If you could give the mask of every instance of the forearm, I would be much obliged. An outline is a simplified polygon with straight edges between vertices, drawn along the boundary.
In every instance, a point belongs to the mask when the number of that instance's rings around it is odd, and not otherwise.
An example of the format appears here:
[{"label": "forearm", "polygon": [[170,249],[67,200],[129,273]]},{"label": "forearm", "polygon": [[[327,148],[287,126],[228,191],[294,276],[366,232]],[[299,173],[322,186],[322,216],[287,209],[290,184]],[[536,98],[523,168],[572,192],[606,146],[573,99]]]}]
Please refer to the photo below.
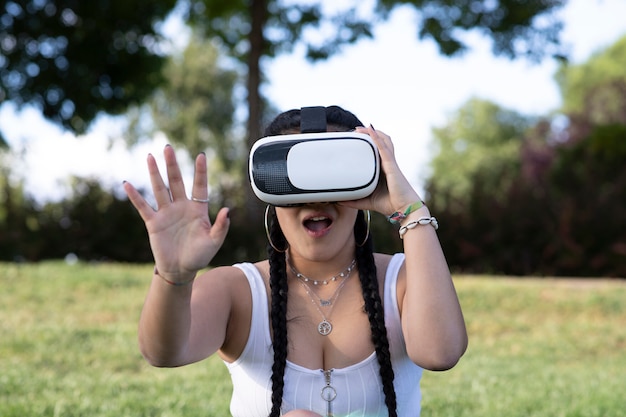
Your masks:
[{"label": "forearm", "polygon": [[[406,288],[402,305],[402,324],[409,356],[417,363],[426,368],[436,370],[448,369],[455,365],[467,348],[467,334],[461,309],[451,275],[434,227],[427,223],[408,230],[403,237],[405,258]],[[422,217],[431,217],[425,206],[402,221],[405,225]]]},{"label": "forearm", "polygon": [[169,284],[155,273],[141,313],[138,336],[140,349],[147,361],[155,366],[177,366],[184,363],[184,354],[187,348],[190,337],[191,321],[191,302],[192,282],[186,285],[176,286]]}]

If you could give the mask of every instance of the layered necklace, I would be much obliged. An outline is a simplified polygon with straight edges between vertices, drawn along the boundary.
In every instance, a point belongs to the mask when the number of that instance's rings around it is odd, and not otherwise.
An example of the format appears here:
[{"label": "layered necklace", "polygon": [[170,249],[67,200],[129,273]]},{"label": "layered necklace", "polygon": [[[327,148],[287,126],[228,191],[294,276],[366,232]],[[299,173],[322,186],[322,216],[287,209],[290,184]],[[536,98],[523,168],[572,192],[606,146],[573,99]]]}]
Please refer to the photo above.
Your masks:
[{"label": "layered necklace", "polygon": [[[352,260],[349,266],[341,272],[327,280],[317,281],[319,280],[313,280],[300,273],[289,263],[290,268],[305,290],[315,307],[322,317],[322,321],[318,324],[317,329],[320,335],[326,336],[332,332],[332,326],[327,317],[330,317],[331,314],[336,301],[342,289],[348,280],[356,264],[356,260]],[[330,298],[324,299],[317,294],[313,289],[308,286],[311,282],[314,286],[319,285],[326,285],[330,282],[336,281],[339,278],[344,278]],[[324,314],[324,313],[320,307],[330,307],[327,315]],[[319,300],[319,306],[317,299]]]}]

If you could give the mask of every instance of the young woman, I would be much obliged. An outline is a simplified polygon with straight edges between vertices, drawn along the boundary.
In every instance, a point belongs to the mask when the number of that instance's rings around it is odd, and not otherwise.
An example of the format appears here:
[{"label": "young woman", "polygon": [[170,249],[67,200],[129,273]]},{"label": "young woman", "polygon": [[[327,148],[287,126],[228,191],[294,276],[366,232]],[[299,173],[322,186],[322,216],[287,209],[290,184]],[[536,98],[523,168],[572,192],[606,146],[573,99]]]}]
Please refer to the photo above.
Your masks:
[{"label": "young woman", "polygon": [[[202,154],[197,157],[190,200],[187,196],[173,150],[169,146],[164,150],[169,188],[164,181],[152,156],[148,156],[148,168],[158,209],[154,211],[130,183],[124,183],[127,194],[145,222],[155,260],[154,274],[140,319],[139,340],[142,353],[153,366],[179,366],[199,361],[217,352],[230,371],[233,384],[231,411],[234,417],[299,416],[419,416],[421,397],[419,383],[423,369],[443,371],[454,366],[467,348],[467,333],[456,293],[436,232],[437,223],[398,167],[390,137],[370,126],[366,129],[353,114],[333,105],[326,109],[328,131],[355,131],[369,135],[379,149],[383,177],[374,194],[360,200],[334,203],[313,203],[290,207],[267,207],[265,223],[268,240],[268,260],[212,269],[196,276],[211,260],[224,241],[229,225],[228,208],[222,208],[212,223],[207,214],[207,160]],[[373,253],[368,210],[391,215],[400,223],[404,252],[393,255]],[[300,110],[281,113],[266,129],[266,135],[297,133],[300,127]]]}]

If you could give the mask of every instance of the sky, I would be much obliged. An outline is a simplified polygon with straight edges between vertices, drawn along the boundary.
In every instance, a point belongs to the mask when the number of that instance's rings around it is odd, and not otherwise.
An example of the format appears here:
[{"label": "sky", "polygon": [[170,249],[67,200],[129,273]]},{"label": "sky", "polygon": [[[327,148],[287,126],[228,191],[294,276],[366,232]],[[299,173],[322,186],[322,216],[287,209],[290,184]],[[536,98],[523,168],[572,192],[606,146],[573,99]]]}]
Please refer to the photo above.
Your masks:
[{"label": "sky", "polygon": [[[298,51],[266,63],[265,69],[269,82],[262,91],[281,110],[308,106],[337,104],[353,112],[366,124],[371,124],[392,137],[400,167],[414,187],[420,191],[428,171],[428,164],[433,155],[432,128],[443,125],[453,113],[472,97],[487,99],[507,108],[526,114],[545,114],[560,107],[560,95],[553,77],[558,65],[549,59],[538,65],[521,60],[493,57],[488,40],[475,36],[469,37],[471,50],[460,58],[447,58],[440,56],[433,42],[418,40],[415,34],[415,15],[404,8],[393,14],[392,19],[376,28],[375,37],[344,48],[341,54],[317,64],[309,64]],[[70,175],[96,178],[105,186],[121,193],[121,184],[124,179],[140,187],[147,187],[149,183],[145,159],[149,152],[159,156],[168,140],[160,135],[128,151],[122,139],[119,123],[109,118],[99,118],[86,136],[77,137],[42,119],[34,109],[26,108],[19,111],[9,102],[0,105],[0,127],[11,147],[18,155],[14,163],[15,171],[24,178],[26,190],[38,201],[57,200],[69,193],[68,179]],[[561,12],[565,25],[561,40],[570,47],[570,58],[573,63],[584,62],[591,54],[610,45],[626,33],[626,0],[571,0]],[[174,34],[182,32],[174,21],[163,27],[166,33]],[[190,180],[192,172],[190,167],[185,167],[184,174]]]}]

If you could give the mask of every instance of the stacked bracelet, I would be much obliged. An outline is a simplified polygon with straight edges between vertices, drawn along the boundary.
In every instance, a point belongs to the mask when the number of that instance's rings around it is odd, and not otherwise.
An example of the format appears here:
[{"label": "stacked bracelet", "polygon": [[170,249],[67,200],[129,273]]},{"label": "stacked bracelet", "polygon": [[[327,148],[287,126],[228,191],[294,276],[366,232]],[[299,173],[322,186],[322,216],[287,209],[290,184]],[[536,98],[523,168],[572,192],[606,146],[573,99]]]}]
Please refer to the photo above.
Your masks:
[{"label": "stacked bracelet", "polygon": [[160,274],[155,264],[154,270],[154,274],[158,276],[160,278],[166,283],[173,286],[183,286],[187,285],[191,283],[195,280],[196,276],[195,275],[190,279],[186,281],[179,282],[171,281],[165,278],[161,275]]},{"label": "stacked bracelet", "polygon": [[403,226],[399,230],[399,235],[402,240],[405,233],[409,230],[413,229],[419,225],[427,225],[429,224],[433,226],[436,231],[438,228],[438,223],[435,217],[422,217]]},{"label": "stacked bracelet", "polygon": [[393,224],[399,224],[403,220],[411,213],[425,206],[424,202],[420,200],[408,206],[406,210],[403,212],[398,211],[393,213],[387,217],[388,221]]}]

